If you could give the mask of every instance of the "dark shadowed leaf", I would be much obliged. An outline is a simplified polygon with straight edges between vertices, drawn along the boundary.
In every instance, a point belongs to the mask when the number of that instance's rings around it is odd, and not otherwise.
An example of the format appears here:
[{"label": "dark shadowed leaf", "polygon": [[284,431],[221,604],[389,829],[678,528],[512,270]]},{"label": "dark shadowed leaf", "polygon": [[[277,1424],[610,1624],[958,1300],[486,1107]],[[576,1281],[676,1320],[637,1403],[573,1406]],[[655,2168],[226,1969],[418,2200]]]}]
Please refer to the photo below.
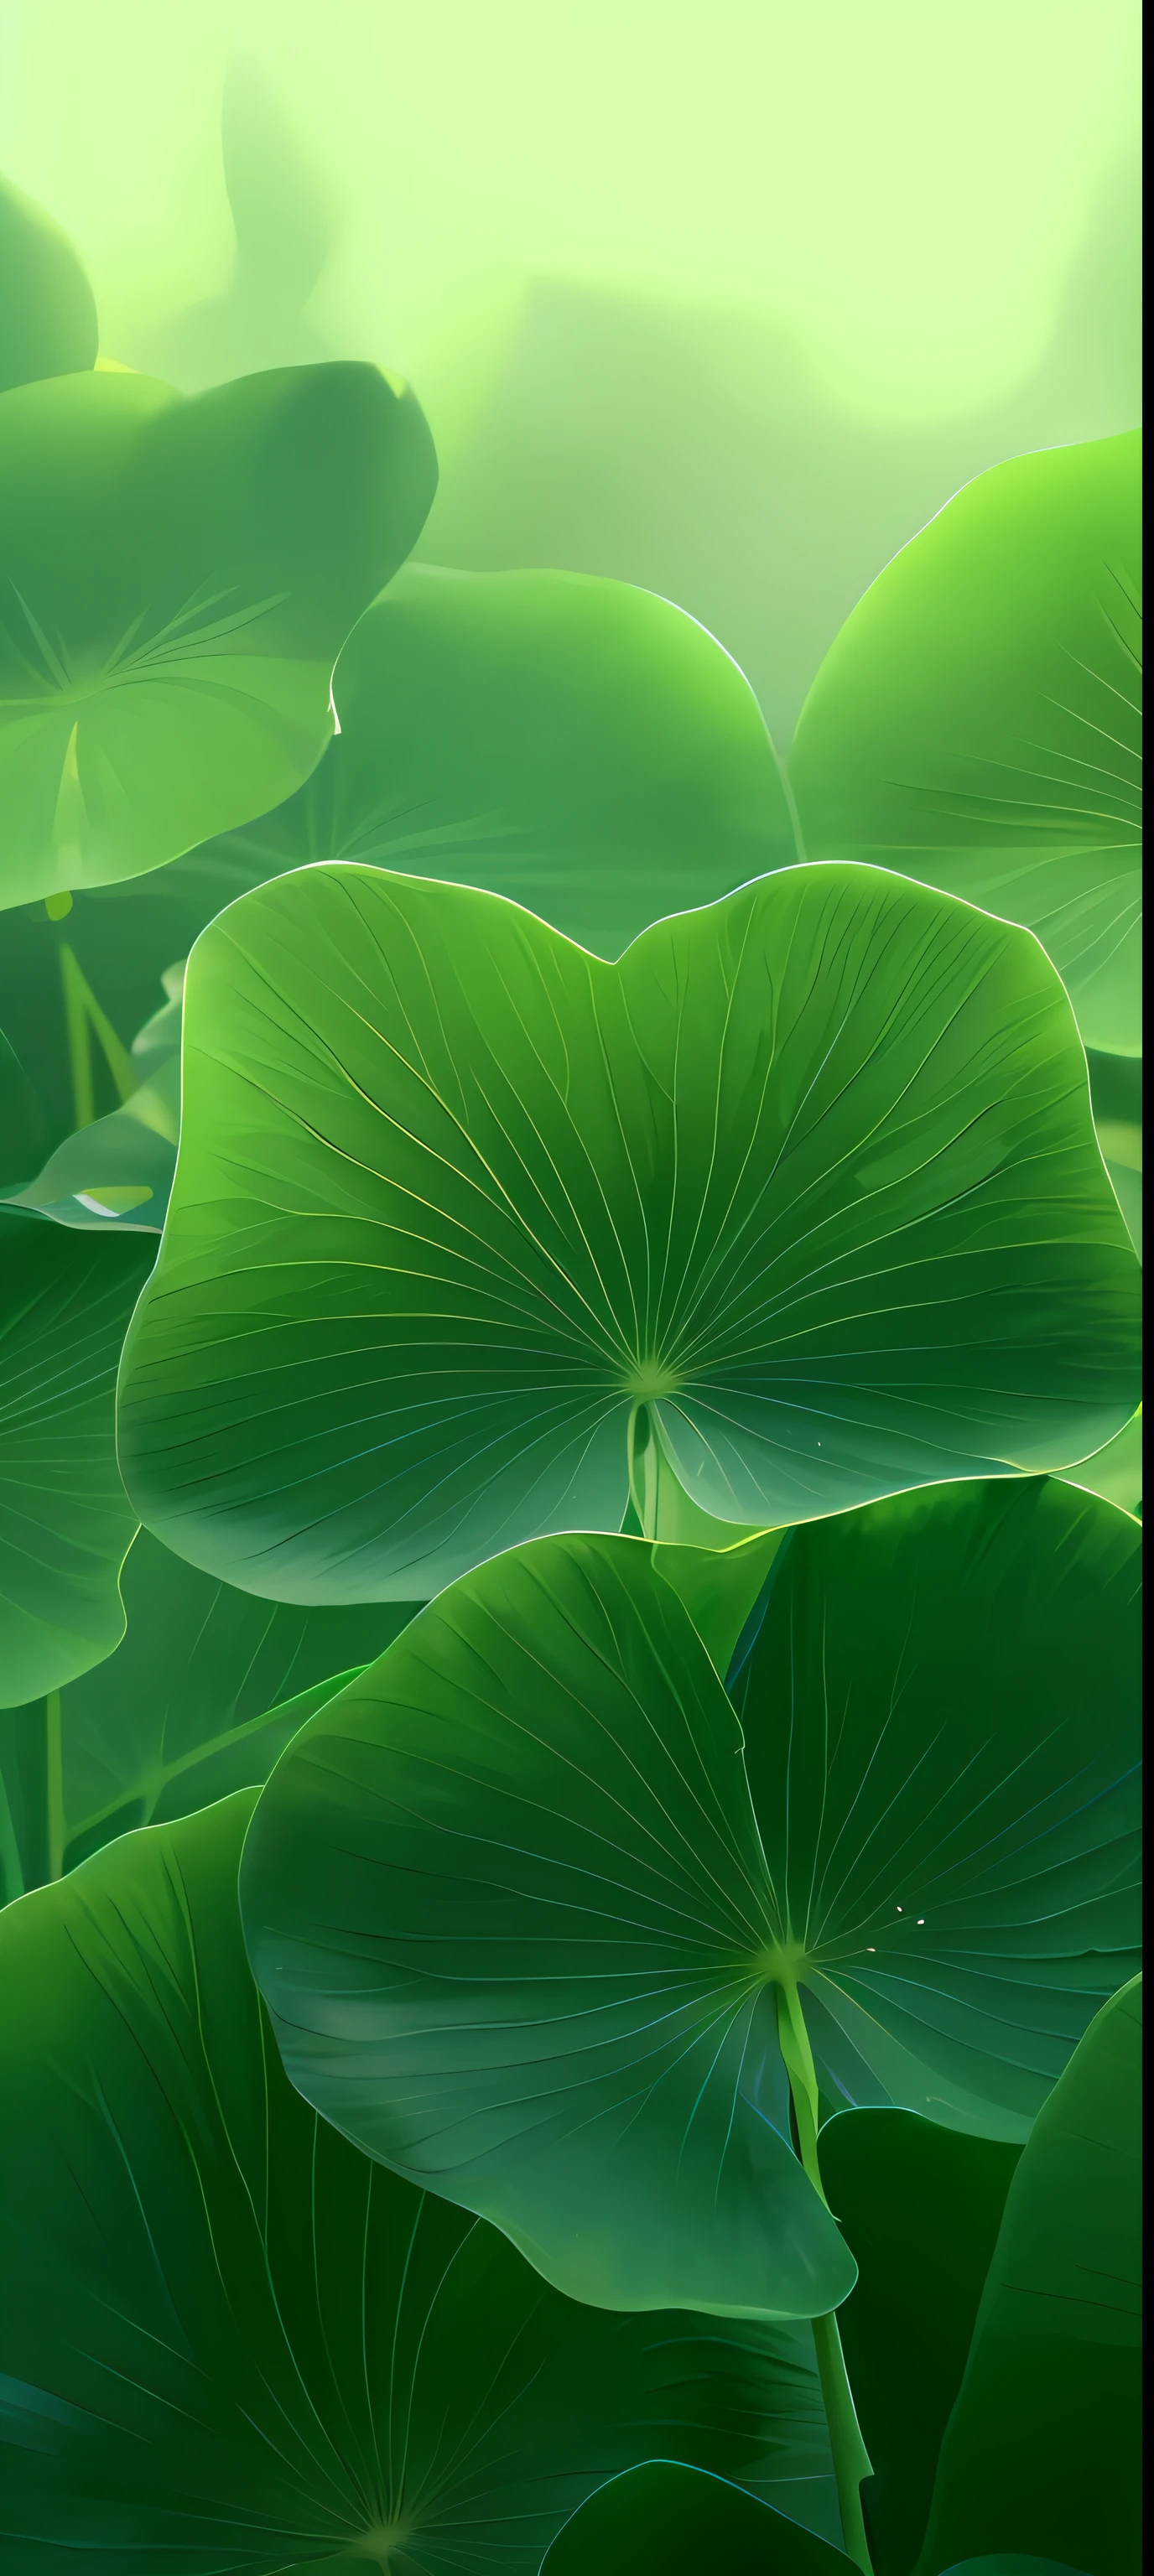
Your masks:
[{"label": "dark shadowed leaf", "polygon": [[249,1948],[293,2083],[347,2134],[416,2179],[496,2220],[559,2287],[601,2303],[818,2313],[853,2286],[845,2250],[791,2151],[788,2064],[808,2037],[826,2098],[914,2108],[959,2131],[1020,2140],[1099,2002],[1131,1972],[1137,1934],[1138,1524],[1058,1482],[937,1489],[794,1530],[776,1550],[760,1627],[727,1694],[683,1608],[636,1539],[551,1538],[491,1561],[429,1605],[381,1659],[301,1730],[262,1793],[246,1851],[241,1891]]},{"label": "dark shadowed leaf", "polygon": [[629,1452],[656,1505],[652,1536],[688,1537],[661,1490],[738,1529],[777,1526],[931,1480],[1069,1463],[1112,1437],[1136,1403],[1139,1270],[1095,1140],[1082,1050],[1059,982],[1034,940],[949,899],[865,868],[788,868],[706,909],[651,927],[617,966],[601,962],[494,895],[337,863],[293,873],[241,900],[198,941],[186,973],[183,1138],[155,1287],[136,1321],[121,1383],[122,1465],[142,1518],[190,1560],[276,1598],[345,1599],[427,1595],[484,1556],[550,1528],[620,1529],[629,1493]]},{"label": "dark shadowed leaf", "polygon": [[789,765],[809,857],[860,857],[939,885],[1037,932],[1066,982],[1088,1047],[1141,1055],[1141,457],[1139,432],[1013,459],[971,482],[889,565],[863,597],[827,654],[799,720]]},{"label": "dark shadowed leaf", "polygon": [[97,355],[98,331],[95,305],[86,274],[73,245],[43,211],[0,176],[0,393],[28,382],[92,369]]},{"label": "dark shadowed leaf", "polygon": [[771,2576],[845,2576],[852,2562],[838,2549],[792,2523],[722,2478],[660,2459],[624,2472],[601,2487],[581,2506],[548,2550],[540,2576],[663,2576]]},{"label": "dark shadowed leaf", "polygon": [[75,375],[0,395],[0,545],[6,573],[0,604],[0,899],[9,906],[142,873],[278,802],[309,774],[334,729],[329,683],[336,652],[361,610],[409,551],[431,501],[436,469],[427,426],[412,396],[368,365],[344,364],[255,374],[186,401],[153,379],[126,373]]},{"label": "dark shadowed leaf", "polygon": [[121,1346],[132,1307],[155,1257],[155,1244],[137,1239],[122,1243],[0,1213],[0,1707],[13,1707],[60,1687],[111,1652],[125,1629],[116,1577],[136,1525],[116,1464],[114,1391]]},{"label": "dark shadowed leaf", "polygon": [[535,2576],[544,2547],[592,2487],[660,2446],[819,2522],[830,2518],[829,2460],[808,2330],[605,2315],[548,2291],[503,2237],[370,2162],[316,2117],[286,2083],[244,1959],[236,1906],[236,1866],[252,1795],[244,1793],[191,1820],[123,1839],[57,1886],[26,1897],[0,1917],[0,2225],[5,2296],[0,2324],[0,2493],[6,2576],[123,2576],[131,2565],[158,2576],[272,2576],[272,2571],[385,2569],[398,2576]]},{"label": "dark shadowed leaf", "polygon": [[875,2576],[909,2576],[924,2534],[942,2437],[962,2379],[974,2325],[1009,2186],[1021,2151],[1015,2146],[961,2135],[904,2111],[865,2110],[842,2113],[820,2130],[822,2180],[859,2267],[857,2284],[838,2314],[841,2341],[873,2475],[864,2482],[862,2497]]},{"label": "dark shadowed leaf", "polygon": [[1060,2552],[1088,2576],[1128,2576],[1141,2564],[1141,1986],[1136,1978],[1100,2011],[1040,2115],[1011,2187],[959,2397],[946,2435],[926,2541],[919,2567],[923,2576],[985,2550]]},{"label": "dark shadowed leaf", "polygon": [[799,856],[785,791],[757,702],[737,666],[705,630],[671,603],[627,584],[548,570],[475,575],[410,564],[355,627],[337,665],[332,686],[341,728],[312,779],[288,804],[222,845],[255,883],[310,860],[366,861],[486,888],[515,899],[602,957],[614,958],[656,918],[703,903]]}]

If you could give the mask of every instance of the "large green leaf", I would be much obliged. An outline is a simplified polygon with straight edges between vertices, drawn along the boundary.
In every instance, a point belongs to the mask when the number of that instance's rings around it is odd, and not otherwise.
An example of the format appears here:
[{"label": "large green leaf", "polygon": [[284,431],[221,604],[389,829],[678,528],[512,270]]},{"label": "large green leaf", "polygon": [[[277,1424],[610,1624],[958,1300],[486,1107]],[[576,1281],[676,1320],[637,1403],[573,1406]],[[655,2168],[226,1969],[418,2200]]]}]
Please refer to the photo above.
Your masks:
[{"label": "large green leaf", "polygon": [[1061,2553],[1090,2576],[1128,2576],[1141,2562],[1141,1985],[1135,1979],[1099,2013],[1039,2117],[1010,2190],[959,2397],[946,2435],[921,2569],[926,2576],[968,2554],[1018,2550]]},{"label": "large green leaf", "polygon": [[194,1818],[122,1839],[59,1885],[27,1896],[0,1917],[0,2272],[0,2514],[6,2574],[205,2576],[309,2569],[411,2576],[531,2576],[562,2520],[604,2478],[659,2448],[738,2480],[809,2517],[829,2517],[829,2458],[807,2330],[604,2315],[549,2292],[503,2237],[369,2162],[310,2111],[285,2080],[245,1963],[236,1906],[236,1868],[251,1792]]},{"label": "large green leaf", "polygon": [[341,728],[308,784],[279,811],[225,841],[222,855],[260,882],[306,861],[340,858],[382,864],[485,887],[516,900],[601,956],[614,958],[657,917],[706,902],[798,855],[786,793],[756,700],[738,668],[702,627],[669,602],[624,583],[544,570],[476,575],[410,564],[360,621],[340,656],[332,685]]},{"label": "large green leaf", "polygon": [[310,773],[333,730],[330,671],[349,627],[411,548],[432,497],[436,470],[427,427],[414,399],[369,365],[342,364],[256,374],[184,401],[165,385],[129,373],[74,375],[0,395],[0,546],[6,577],[0,612],[0,900],[9,905],[139,874],[276,804]]},{"label": "large green leaf", "polygon": [[731,2311],[831,2306],[852,2287],[852,2267],[790,2149],[790,2066],[815,2118],[816,2099],[904,2105],[959,2130],[1020,2139],[1101,1998],[1131,1972],[1136,1914],[1138,1524],[1058,1482],[937,1489],[792,1531],[774,1554],[761,1624],[726,1692],[682,1605],[636,1539],[551,1538],[488,1562],[425,1609],[386,1654],[300,1731],[263,1790],[246,1849],[241,1895],[249,1948],[293,2083],[347,2134],[404,2172],[496,2220],[558,2286],[606,2305],[685,2304]]},{"label": "large green leaf", "polygon": [[838,2316],[840,2335],[863,2437],[874,2474],[863,2484],[862,2497],[875,2576],[909,2576],[924,2535],[942,2437],[965,2370],[970,2341],[1019,2148],[954,2132],[904,2111],[864,2110],[841,2113],[820,2130],[822,2180],[859,2266],[856,2286]]},{"label": "large green leaf", "polygon": [[70,241],[39,207],[0,176],[0,393],[27,382],[92,369],[96,358],[98,342],[97,316],[91,289],[79,258]]},{"label": "large green leaf", "polygon": [[837,2549],[786,2520],[743,2490],[712,2474],[660,2459],[631,2469],[606,2482],[572,2516],[546,2554],[540,2576],[663,2576],[761,2576],[844,2576],[852,2563]]},{"label": "large green leaf", "polygon": [[264,1777],[301,1722],[398,1635],[411,1612],[408,1605],[304,1609],[255,1599],[196,1571],[141,1530],[128,1551],[119,1580],[127,1631],[115,1651],[48,1701],[14,1711],[0,1721],[0,1775],[6,1779],[19,1860],[17,1874],[0,1892],[10,1896],[74,1866],[102,1844],[137,1826],[176,1819]]},{"label": "large green leaf", "polygon": [[0,1217],[0,1707],[13,1707],[60,1687],[112,1651],[125,1629],[116,1576],[137,1524],[120,1481],[115,1452],[114,1389],[121,1346],[132,1307],[154,1259],[153,1244],[77,1234],[25,1218]]},{"label": "large green leaf", "polygon": [[156,1279],[131,1334],[121,1385],[121,1460],[141,1517],[190,1560],[273,1597],[348,1599],[428,1594],[495,1549],[552,1528],[619,1529],[628,1497],[629,1450],[664,1536],[661,1482],[737,1528],[778,1525],[932,1480],[1064,1464],[1104,1444],[1136,1403],[1139,1272],[1093,1133],[1083,1055],[1059,980],[1029,936],[888,874],[840,866],[783,870],[709,908],[652,927],[616,966],[596,960],[508,902],[487,894],[337,863],[296,872],[245,897],[197,941],[186,977],[183,1139]]},{"label": "large green leaf", "polygon": [[1087,1046],[1141,1054],[1141,591],[1140,438],[1133,434],[1013,459],[970,483],[889,565],[860,602],[826,656],[799,720],[789,767],[810,857],[861,857],[939,885],[1035,930],[1065,979]]}]

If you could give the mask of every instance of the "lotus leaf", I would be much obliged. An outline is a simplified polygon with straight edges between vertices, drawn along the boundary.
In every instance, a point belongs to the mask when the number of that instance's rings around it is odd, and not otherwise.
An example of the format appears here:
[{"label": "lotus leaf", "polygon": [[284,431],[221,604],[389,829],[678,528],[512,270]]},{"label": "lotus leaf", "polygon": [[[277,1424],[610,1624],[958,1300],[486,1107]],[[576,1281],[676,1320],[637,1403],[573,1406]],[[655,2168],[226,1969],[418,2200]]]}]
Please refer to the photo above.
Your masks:
[{"label": "lotus leaf", "polygon": [[757,702],[737,666],[705,630],[670,602],[624,583],[550,571],[472,574],[409,564],[355,627],[339,658],[332,687],[341,727],[318,769],[291,802],[220,844],[220,857],[255,884],[309,860],[368,861],[490,889],[516,900],[602,957],[614,958],[657,917],[703,903],[799,855],[785,789]]},{"label": "lotus leaf", "polygon": [[935,1480],[1066,1464],[1104,1445],[1136,1404],[1139,1271],[1096,1144],[1082,1052],[1059,980],[1029,935],[878,871],[828,866],[781,870],[715,905],[651,927],[618,965],[604,964],[498,896],[336,863],[295,872],[245,897],[199,938],[186,973],[183,1137],[158,1270],[129,1335],[120,1384],[121,1462],[140,1517],[189,1561],[272,1598],[340,1600],[426,1596],[496,1549],[551,1529],[619,1530],[631,1490],[649,1536],[696,1539],[679,1506],[744,1529],[781,1525]]},{"label": "lotus leaf", "polygon": [[339,2575],[534,2576],[551,2536],[593,2486],[659,2447],[809,2514],[828,2512],[829,2458],[806,2330],[604,2315],[549,2292],[504,2238],[369,2161],[303,2104],[284,2077],[242,1953],[235,1870],[252,1794],[243,1792],[198,1817],[124,1837],[59,1884],[28,1895],[0,1916],[0,2228],[5,2296],[0,2324],[0,2488],[6,2576],[31,2576],[81,2561],[92,2576],[119,2576],[136,2563],[151,2576]]},{"label": "lotus leaf", "polygon": [[848,2294],[854,2267],[790,2145],[790,2116],[816,2127],[819,2099],[912,2108],[961,2133],[1021,2141],[1100,2000],[1130,1974],[1137,1932],[1138,1524],[1058,1481],[936,1488],[793,1530],[773,1555],[763,1605],[724,1689],[682,1603],[636,1539],[546,1539],[493,1560],[447,1591],[294,1739],[263,1790],[246,1846],[241,1891],[248,1947],[292,2082],[338,2127],[398,2169],[497,2222],[559,2288],[606,2306],[688,2305],[720,2312],[820,2313]]},{"label": "lotus leaf", "polygon": [[436,471],[427,427],[413,397],[369,365],[347,363],[263,372],[185,400],[153,379],[128,373],[75,374],[0,395],[0,549],[6,572],[0,608],[0,900],[11,906],[142,873],[277,803],[310,773],[334,728],[329,686],[335,657],[353,621],[409,551],[432,499]]}]

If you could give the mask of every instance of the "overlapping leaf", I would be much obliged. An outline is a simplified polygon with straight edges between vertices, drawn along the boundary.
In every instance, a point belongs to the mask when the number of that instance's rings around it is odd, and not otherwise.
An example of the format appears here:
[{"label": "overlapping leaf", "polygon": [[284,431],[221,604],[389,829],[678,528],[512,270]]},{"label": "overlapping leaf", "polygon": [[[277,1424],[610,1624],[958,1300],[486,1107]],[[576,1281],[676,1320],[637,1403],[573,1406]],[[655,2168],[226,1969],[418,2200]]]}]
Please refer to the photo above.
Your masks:
[{"label": "overlapping leaf", "polygon": [[599,2303],[818,2313],[850,2290],[849,2259],[790,2147],[789,2077],[800,2014],[827,2099],[910,2107],[962,2132],[1021,2139],[1101,1998],[1129,1975],[1137,1937],[1137,1524],[1057,1481],[942,1488],[792,1531],[774,1554],[763,1616],[726,1694],[685,1610],[634,1539],[548,1539],[490,1562],[430,1604],[381,1659],[304,1727],[263,1790],[246,1849],[241,1896],[249,1948],[293,2083],[346,2133],[412,2177],[496,2220],[559,2287]]},{"label": "overlapping leaf", "polygon": [[154,1245],[137,1239],[122,1243],[0,1214],[0,1708],[19,1705],[72,1680],[112,1650],[125,1630],[116,1576],[137,1524],[121,1483],[116,1461],[114,1391],[122,1342],[132,1307],[154,1259]]},{"label": "overlapping leaf", "polygon": [[599,955],[613,959],[656,918],[706,902],[798,855],[790,810],[764,722],[748,684],[720,645],[679,608],[632,585],[546,570],[475,575],[410,564],[360,621],[340,656],[332,685],[341,729],[307,786],[276,813],[227,839],[219,855],[254,884],[310,860],[366,861],[483,887],[515,899]]},{"label": "overlapping leaf", "polygon": [[1064,1464],[1103,1445],[1136,1402],[1139,1271],[1094,1138],[1082,1052],[1062,989],[1034,940],[949,899],[857,867],[794,868],[648,931],[617,966],[602,963],[496,896],[335,864],[293,873],[241,900],[198,941],[188,968],[181,1156],[156,1278],[135,1322],[121,1379],[121,1462],[142,1518],[192,1561],[272,1597],[348,1599],[426,1595],[496,1549],[553,1528],[620,1529],[632,1454],[639,1483],[663,1480],[714,1520],[770,1527],[941,1478]]},{"label": "overlapping leaf", "polygon": [[855,609],[826,657],[799,720],[789,766],[809,856],[869,859],[946,888],[1036,931],[1067,984],[1087,1046],[1141,1055],[1141,466],[1139,433],[1013,459],[970,483],[886,568]]},{"label": "overlapping leaf", "polygon": [[56,1887],[26,1897],[0,1917],[0,2229],[5,2296],[0,2317],[0,2522],[7,2576],[37,2576],[81,2561],[92,2576],[120,2576],[137,2561],[153,2576],[270,2576],[289,2567],[352,2576],[369,2565],[407,2576],[533,2576],[557,2527],[601,2480],[658,2448],[738,2481],[807,2518],[829,2516],[829,2458],[806,2330],[602,2315],[550,2292],[503,2238],[368,2161],[308,2109],[284,2078],[244,1959],[236,1907],[236,1864],[252,1796],[243,1793],[193,1820],[125,1838]]},{"label": "overlapping leaf", "polygon": [[166,386],[131,373],[72,375],[0,395],[0,546],[6,571],[0,605],[0,899],[8,906],[141,873],[276,804],[310,773],[334,728],[329,685],[334,658],[355,618],[412,547],[431,500],[436,472],[427,427],[412,397],[368,365],[272,370],[183,401]]}]

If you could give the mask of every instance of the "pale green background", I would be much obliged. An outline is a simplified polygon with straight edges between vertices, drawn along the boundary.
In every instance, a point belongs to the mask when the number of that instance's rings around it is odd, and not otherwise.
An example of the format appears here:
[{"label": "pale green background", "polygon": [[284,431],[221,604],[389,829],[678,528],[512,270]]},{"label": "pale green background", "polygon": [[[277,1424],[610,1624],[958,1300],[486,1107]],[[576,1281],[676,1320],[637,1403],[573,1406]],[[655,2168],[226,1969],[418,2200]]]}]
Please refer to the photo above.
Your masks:
[{"label": "pale green background", "polygon": [[887,556],[968,476],[1006,453],[1131,426],[1138,408],[1135,180],[1139,16],[1136,0],[569,0],[133,0],[8,0],[0,18],[0,166],[55,214],[82,247],[98,293],[105,353],[191,382],[205,371],[173,317],[228,290],[233,238],[219,155],[220,94],[229,57],[244,50],[268,75],[336,209],[336,246],[312,301],[274,354],[364,353],[409,373],[425,401],[442,454],[443,488],[422,550],[433,559],[478,566],[553,561],[639,580],[676,598],[714,628],[751,673],[779,739],[787,738],[808,679],[840,619]]}]

